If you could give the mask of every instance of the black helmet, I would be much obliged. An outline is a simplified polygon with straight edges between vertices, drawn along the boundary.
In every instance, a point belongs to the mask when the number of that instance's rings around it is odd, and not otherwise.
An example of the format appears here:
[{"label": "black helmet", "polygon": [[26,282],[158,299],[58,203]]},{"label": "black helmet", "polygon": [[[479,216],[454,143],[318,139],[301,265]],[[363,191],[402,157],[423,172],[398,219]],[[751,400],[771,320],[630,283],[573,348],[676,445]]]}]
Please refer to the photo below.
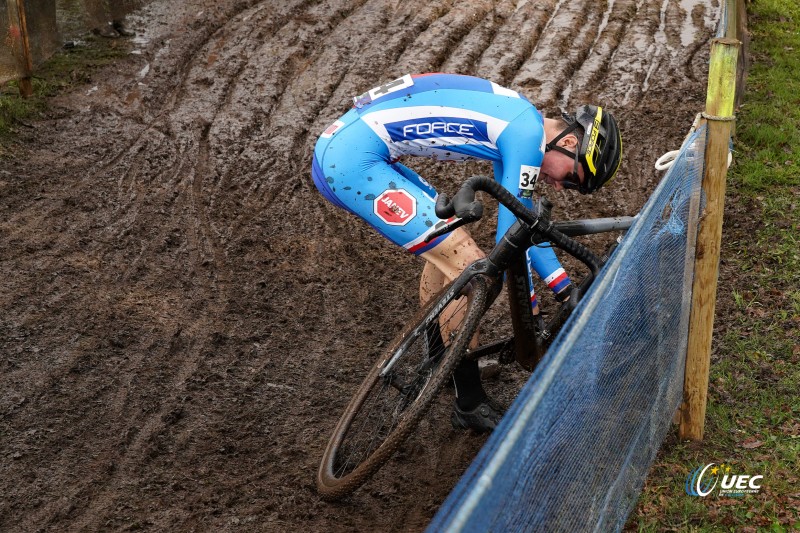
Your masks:
[{"label": "black helmet", "polygon": [[[553,149],[576,159],[573,172],[575,183],[566,181],[562,184],[567,188],[577,188],[581,194],[593,193],[614,177],[620,165],[622,152],[622,142],[619,129],[614,118],[610,112],[604,111],[602,107],[590,105],[581,105],[574,115],[561,114],[568,125],[559,135],[546,145],[546,151]],[[584,132],[582,141],[578,150],[575,154],[555,144],[578,127],[582,128]],[[584,169],[584,182],[580,183],[577,172],[579,162]]]}]

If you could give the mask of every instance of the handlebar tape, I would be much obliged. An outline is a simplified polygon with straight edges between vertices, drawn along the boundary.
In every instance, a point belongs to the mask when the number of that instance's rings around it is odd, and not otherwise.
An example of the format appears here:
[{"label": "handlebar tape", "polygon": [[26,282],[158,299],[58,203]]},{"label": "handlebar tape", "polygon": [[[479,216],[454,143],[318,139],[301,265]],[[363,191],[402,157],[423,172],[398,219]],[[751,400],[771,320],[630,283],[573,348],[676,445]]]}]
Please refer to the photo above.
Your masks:
[{"label": "handlebar tape", "polygon": [[475,200],[475,192],[481,190],[489,193],[505,206],[516,216],[529,223],[535,221],[536,217],[535,213],[529,209],[512,194],[494,179],[482,176],[474,176],[465,181],[461,188],[456,194],[452,201],[448,201],[447,195],[440,194],[437,200],[435,209],[436,215],[440,218],[445,219],[455,215],[461,218],[479,219],[483,213],[483,207],[481,202]]},{"label": "handlebar tape", "polygon": [[455,210],[453,206],[452,202],[450,202],[448,197],[446,193],[441,193],[436,197],[435,210],[435,214],[439,219],[446,220],[454,216],[455,216]]},{"label": "handlebar tape", "polygon": [[472,220],[477,220],[481,218],[483,213],[483,205],[479,200],[475,200],[475,193],[474,189],[462,187],[455,195],[452,202],[456,215],[460,218]]}]

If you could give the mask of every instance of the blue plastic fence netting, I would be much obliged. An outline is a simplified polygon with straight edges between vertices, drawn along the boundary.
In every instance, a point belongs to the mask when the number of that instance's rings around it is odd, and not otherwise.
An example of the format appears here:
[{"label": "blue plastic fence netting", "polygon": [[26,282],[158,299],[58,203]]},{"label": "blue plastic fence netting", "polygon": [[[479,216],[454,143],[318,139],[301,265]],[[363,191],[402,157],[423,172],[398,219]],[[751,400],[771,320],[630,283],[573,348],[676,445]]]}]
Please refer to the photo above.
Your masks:
[{"label": "blue plastic fence netting", "polygon": [[640,213],[627,235],[502,421],[433,520],[427,531],[481,532],[578,531],[611,531],[621,529],[639,494],[648,469],[669,428],[672,417],[681,403],[691,295],[685,288],[691,286],[698,215],[700,211],[705,138],[705,126],[689,135],[674,163]]}]

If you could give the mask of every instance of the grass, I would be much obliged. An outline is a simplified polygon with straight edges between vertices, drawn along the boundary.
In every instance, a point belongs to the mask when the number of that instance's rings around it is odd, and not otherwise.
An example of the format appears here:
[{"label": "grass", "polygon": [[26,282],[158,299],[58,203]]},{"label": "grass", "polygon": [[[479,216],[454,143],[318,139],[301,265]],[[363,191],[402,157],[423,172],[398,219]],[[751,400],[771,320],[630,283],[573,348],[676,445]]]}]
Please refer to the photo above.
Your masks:
[{"label": "grass", "polygon": [[2,145],[10,141],[19,128],[25,126],[27,120],[37,117],[46,111],[47,107],[46,99],[66,91],[77,85],[91,83],[93,74],[100,68],[129,53],[125,40],[109,40],[89,35],[79,46],[60,50],[36,69],[33,78],[33,97],[25,99],[20,97],[17,82],[13,81],[0,85],[0,154],[2,154]]},{"label": "grass", "polygon": [[[682,443],[673,431],[653,465],[637,508],[629,517],[628,531],[800,531],[800,336],[800,142],[800,77],[800,6],[796,0],[757,0],[748,3],[752,60],[745,99],[737,117],[734,164],[729,175],[720,283],[704,442]],[[705,498],[687,496],[683,486],[690,469],[713,462],[731,465],[733,473],[765,476],[760,494],[734,498],[713,494]]]}]

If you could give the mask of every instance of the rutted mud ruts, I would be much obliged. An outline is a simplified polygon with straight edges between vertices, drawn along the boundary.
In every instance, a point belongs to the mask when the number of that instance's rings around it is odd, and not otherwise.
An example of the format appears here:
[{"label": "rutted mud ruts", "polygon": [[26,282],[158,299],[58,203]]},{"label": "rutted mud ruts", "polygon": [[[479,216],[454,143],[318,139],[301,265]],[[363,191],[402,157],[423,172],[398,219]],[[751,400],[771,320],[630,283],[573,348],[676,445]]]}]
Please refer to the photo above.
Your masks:
[{"label": "rutted mud ruts", "polygon": [[[372,360],[378,334],[398,326],[415,307],[420,261],[393,247],[360,222],[325,202],[310,182],[310,156],[317,134],[349,107],[352,95],[409,72],[444,71],[478,75],[523,91],[547,114],[597,100],[618,114],[625,138],[625,160],[617,183],[592,197],[550,193],[559,216],[609,216],[636,212],[659,179],[651,165],[660,154],[678,146],[702,103],[708,45],[720,6],[696,0],[521,1],[341,0],[194,0],[183,2],[156,1],[131,19],[138,32],[135,55],[101,73],[92,85],[55,100],[53,111],[11,148],[15,156],[0,163],[0,530],[199,530],[421,531],[484,441],[449,428],[447,394],[397,458],[349,500],[330,505],[317,498],[312,479],[325,442],[341,411]],[[451,193],[465,176],[491,171],[486,164],[448,165],[411,161],[436,186]],[[508,403],[524,375],[508,370],[495,386]],[[480,243],[490,244],[494,223],[486,220],[473,229]]]}]

